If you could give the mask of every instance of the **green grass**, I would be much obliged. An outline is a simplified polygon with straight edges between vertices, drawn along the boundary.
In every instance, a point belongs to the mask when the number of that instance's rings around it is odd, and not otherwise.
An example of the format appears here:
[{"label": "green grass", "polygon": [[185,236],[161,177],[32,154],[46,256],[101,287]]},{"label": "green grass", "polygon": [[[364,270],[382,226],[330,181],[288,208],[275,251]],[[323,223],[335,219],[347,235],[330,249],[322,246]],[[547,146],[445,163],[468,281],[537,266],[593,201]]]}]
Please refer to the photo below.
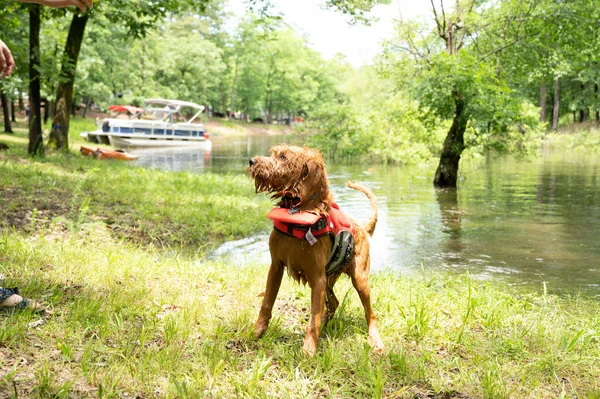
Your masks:
[{"label": "green grass", "polygon": [[271,325],[261,340],[252,339],[251,330],[258,312],[268,266],[264,265],[237,266],[228,263],[185,258],[180,255],[111,241],[110,236],[94,234],[56,238],[52,234],[28,236],[6,232],[0,236],[0,259],[10,284],[19,285],[27,295],[47,303],[52,312],[41,326],[29,329],[28,325],[39,318],[26,312],[2,317],[0,324],[0,373],[0,396],[10,396],[16,387],[19,397],[233,397],[315,398],[320,397],[455,397],[518,398],[563,397],[597,398],[600,393],[600,332],[599,303],[583,299],[531,294],[514,295],[509,288],[492,284],[471,282],[468,276],[455,277],[425,273],[410,277],[388,272],[373,274],[371,281],[375,309],[379,317],[386,351],[382,357],[370,354],[361,304],[346,277],[335,288],[342,303],[336,316],[323,330],[317,355],[313,358],[303,356],[302,345],[310,298],[308,289],[284,278]]},{"label": "green grass", "polygon": [[[69,138],[69,142],[72,149],[78,150],[80,144],[84,144],[91,145],[88,143],[84,139],[80,137],[80,133],[85,132],[94,131],[98,129],[95,123],[94,119],[78,117],[71,117],[70,121]],[[51,121],[44,127],[49,131],[51,127]]]},{"label": "green grass", "polygon": [[553,133],[546,136],[547,143],[553,146],[564,148],[585,150],[587,152],[592,152],[597,151],[600,146],[600,126],[594,121],[578,124],[573,124],[559,129],[558,133]]}]

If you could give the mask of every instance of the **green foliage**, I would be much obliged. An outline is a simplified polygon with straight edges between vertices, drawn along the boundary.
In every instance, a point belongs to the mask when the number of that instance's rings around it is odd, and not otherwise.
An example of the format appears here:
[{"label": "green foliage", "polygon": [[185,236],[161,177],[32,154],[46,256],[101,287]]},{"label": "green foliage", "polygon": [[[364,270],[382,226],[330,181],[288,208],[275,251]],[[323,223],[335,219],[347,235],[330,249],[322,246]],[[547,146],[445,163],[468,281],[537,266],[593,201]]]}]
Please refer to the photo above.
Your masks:
[{"label": "green foliage", "polygon": [[436,151],[439,145],[441,130],[436,129],[429,130],[421,119],[422,115],[416,103],[394,97],[383,104],[384,108],[371,111],[362,116],[349,105],[344,104],[324,109],[321,113],[315,115],[318,133],[308,139],[310,144],[321,148],[329,158],[341,160],[352,160],[361,159],[365,161],[388,163],[402,163],[406,164],[417,163],[428,160]]},{"label": "green foliage", "polygon": [[[151,19],[134,26],[116,22],[110,6],[104,5],[95,10],[87,30],[79,59],[75,89],[76,98],[90,98],[103,109],[114,103],[132,103],[140,105],[144,98],[155,97],[177,98],[209,105],[213,109],[224,113],[230,110],[243,113],[247,118],[266,117],[277,119],[309,114],[332,100],[335,95],[335,71],[313,50],[309,48],[306,40],[290,29],[284,27],[276,20],[260,20],[249,14],[233,31],[223,25],[227,15],[222,10],[224,2],[216,1],[206,8],[203,15],[196,14],[193,10],[184,15],[170,19],[161,24],[148,25]],[[42,77],[43,95],[53,100],[58,84],[59,71],[63,62],[60,55],[64,47],[68,18],[58,14],[44,22],[42,34]]]},{"label": "green foliage", "polygon": [[494,66],[477,58],[474,54],[462,50],[454,56],[443,51],[430,58],[430,62],[423,66],[414,83],[412,90],[422,105],[426,107],[438,118],[445,120],[453,119],[456,109],[458,99],[465,104],[465,111],[470,118],[470,127],[466,131],[466,148],[478,146],[482,149],[493,149],[499,152],[518,152],[517,149],[525,149],[524,142],[537,144],[541,130],[539,119],[539,113],[534,106],[511,90],[503,79],[499,78]]},{"label": "green foliage", "polygon": [[389,4],[392,0],[350,0],[352,1],[344,0],[327,0],[326,5],[342,13],[351,17],[351,22],[356,23],[368,23],[372,21],[372,19],[367,13],[372,10],[373,7],[379,4]]},{"label": "green foliage", "polygon": [[365,67],[359,71],[355,71],[348,67],[342,73],[338,90],[343,93],[339,103],[323,107],[320,112],[312,115],[312,122],[317,128],[318,133],[308,139],[311,144],[320,148],[331,158],[346,161],[360,159],[364,161],[383,163],[399,163],[410,164],[425,161],[438,152],[444,132],[444,124],[434,124],[426,109],[421,109],[418,103],[409,99],[405,92],[392,92],[393,82],[388,79],[378,76],[374,69]]}]

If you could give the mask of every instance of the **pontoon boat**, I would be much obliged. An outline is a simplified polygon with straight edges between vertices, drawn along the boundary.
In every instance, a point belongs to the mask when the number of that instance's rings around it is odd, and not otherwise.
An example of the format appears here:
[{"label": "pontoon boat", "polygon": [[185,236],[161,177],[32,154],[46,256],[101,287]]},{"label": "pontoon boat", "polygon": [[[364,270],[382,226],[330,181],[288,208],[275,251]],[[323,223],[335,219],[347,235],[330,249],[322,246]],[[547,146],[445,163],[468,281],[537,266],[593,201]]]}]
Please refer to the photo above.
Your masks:
[{"label": "pontoon boat", "polygon": [[156,99],[149,99],[144,101],[146,106],[144,109],[128,106],[111,106],[112,111],[125,113],[129,114],[129,119],[107,118],[103,120],[101,128],[93,132],[85,132],[80,135],[90,142],[113,145],[118,148],[139,147],[201,146],[208,149],[212,146],[204,127],[197,119],[204,110],[204,106],[189,102],[176,100]]}]

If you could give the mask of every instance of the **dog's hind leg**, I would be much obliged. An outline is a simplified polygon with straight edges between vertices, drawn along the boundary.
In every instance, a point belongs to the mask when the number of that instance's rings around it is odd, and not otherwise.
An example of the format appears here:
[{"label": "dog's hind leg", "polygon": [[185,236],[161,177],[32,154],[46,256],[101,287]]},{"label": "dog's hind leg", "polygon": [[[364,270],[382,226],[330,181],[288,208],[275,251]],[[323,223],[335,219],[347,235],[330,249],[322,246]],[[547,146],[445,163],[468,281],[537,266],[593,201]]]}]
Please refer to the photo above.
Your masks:
[{"label": "dog's hind leg", "polygon": [[[374,312],[371,306],[370,295],[370,289],[368,281],[368,269],[366,269],[366,273],[357,272],[351,275],[352,282],[361,300],[365,313],[368,329],[369,339],[369,343],[375,353],[382,353],[384,348],[383,342],[378,331],[378,323]],[[365,268],[357,267],[355,270],[365,271]]]},{"label": "dog's hind leg", "polygon": [[333,288],[336,282],[340,275],[338,274],[329,276],[328,276],[326,296],[326,301],[327,313],[325,318],[324,323],[327,323],[334,315],[339,305],[339,301],[335,295]]},{"label": "dog's hind leg", "polygon": [[257,338],[261,337],[267,328],[272,315],[272,311],[282,280],[284,270],[284,266],[272,262],[268,274],[266,288],[258,318],[255,324],[255,337]]}]

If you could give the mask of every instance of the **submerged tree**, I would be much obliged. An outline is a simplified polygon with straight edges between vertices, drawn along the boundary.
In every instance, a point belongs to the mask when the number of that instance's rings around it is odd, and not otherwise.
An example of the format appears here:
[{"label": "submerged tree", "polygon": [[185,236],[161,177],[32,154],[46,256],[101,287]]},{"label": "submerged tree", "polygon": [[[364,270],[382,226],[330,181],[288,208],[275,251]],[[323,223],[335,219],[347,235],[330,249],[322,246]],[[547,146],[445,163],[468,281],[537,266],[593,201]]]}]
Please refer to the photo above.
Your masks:
[{"label": "submerged tree", "polygon": [[[433,29],[403,22],[399,28],[399,42],[388,46],[388,59],[392,68],[398,59],[411,58],[415,64],[415,76],[398,81],[402,87],[408,87],[422,105],[441,120],[450,120],[451,124],[444,141],[433,183],[438,188],[452,188],[457,186],[460,158],[466,148],[477,145],[490,146],[500,150],[507,149],[507,141],[520,136],[514,134],[516,125],[521,125],[520,130],[526,132],[525,125],[532,124],[530,110],[507,84],[499,64],[497,56],[506,48],[524,39],[521,29],[506,31],[505,27],[511,20],[524,17],[523,13],[531,13],[532,4],[516,3],[503,18],[497,18],[493,7],[479,7],[484,3],[476,0],[457,1],[452,9],[445,8],[443,0],[438,7],[432,0]],[[499,42],[484,41],[488,35],[503,37]]]}]

